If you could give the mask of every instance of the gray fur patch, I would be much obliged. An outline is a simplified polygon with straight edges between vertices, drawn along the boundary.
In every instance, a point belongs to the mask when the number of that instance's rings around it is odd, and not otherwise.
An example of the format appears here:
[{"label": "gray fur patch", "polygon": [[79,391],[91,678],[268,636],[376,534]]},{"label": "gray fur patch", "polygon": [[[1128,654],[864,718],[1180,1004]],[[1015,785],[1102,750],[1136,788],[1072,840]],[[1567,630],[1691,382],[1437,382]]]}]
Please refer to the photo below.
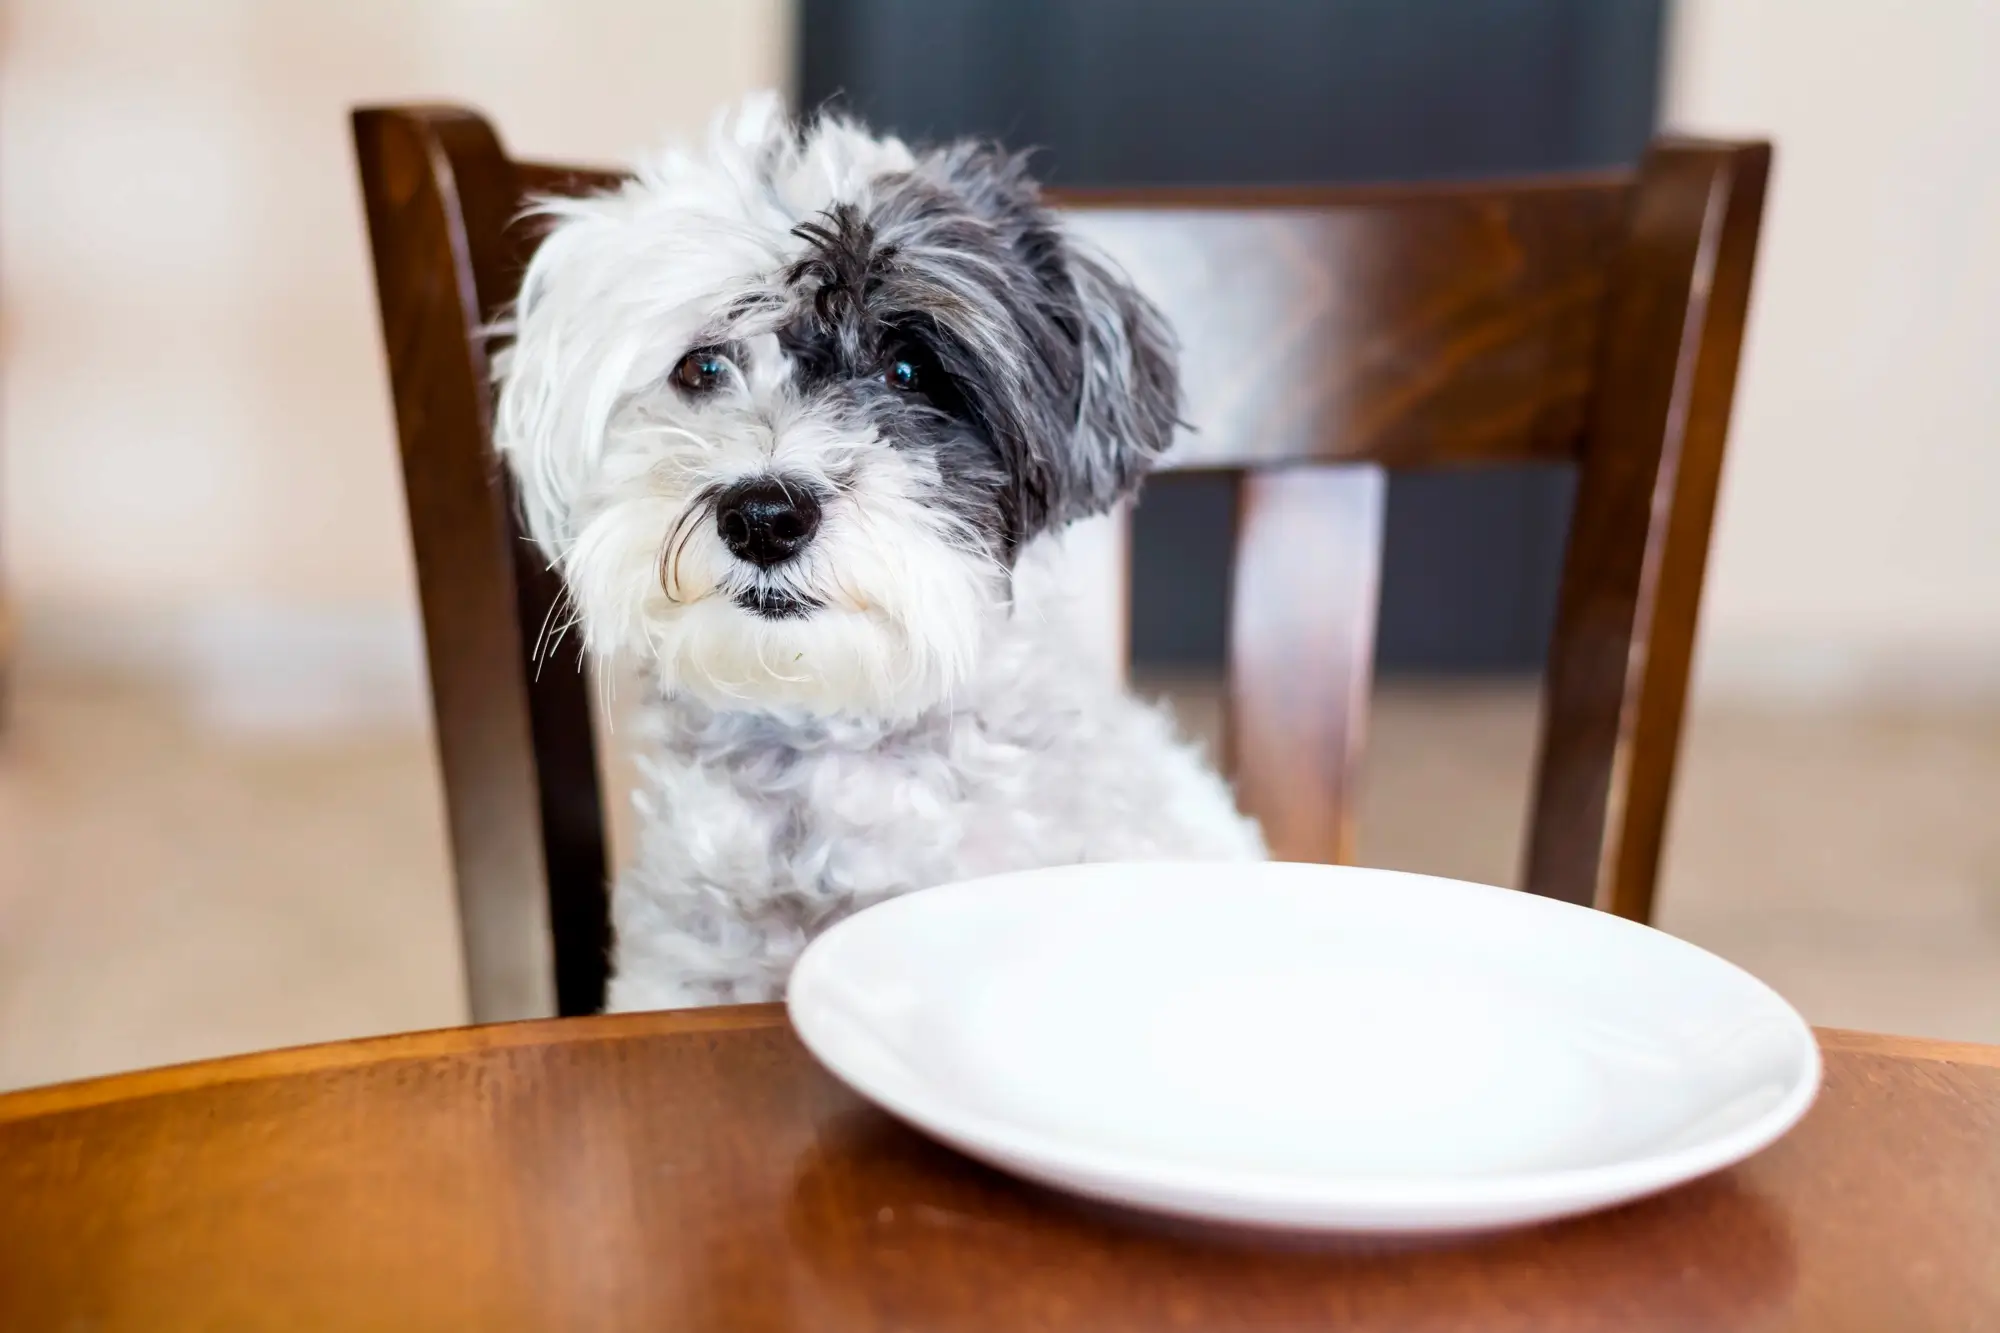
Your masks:
[{"label": "gray fur patch", "polygon": [[[879,179],[865,205],[841,204],[795,230],[809,248],[785,275],[795,303],[778,336],[804,391],[843,396],[893,443],[931,450],[941,479],[938,499],[991,539],[1006,559],[1035,534],[1104,511],[1132,491],[1172,439],[1179,403],[1175,347],[1158,311],[1106,263],[1076,249],[1044,202],[1022,159],[981,144],[958,144],[922,156],[912,171]],[[915,366],[917,390],[901,392],[886,379],[899,359]]]}]

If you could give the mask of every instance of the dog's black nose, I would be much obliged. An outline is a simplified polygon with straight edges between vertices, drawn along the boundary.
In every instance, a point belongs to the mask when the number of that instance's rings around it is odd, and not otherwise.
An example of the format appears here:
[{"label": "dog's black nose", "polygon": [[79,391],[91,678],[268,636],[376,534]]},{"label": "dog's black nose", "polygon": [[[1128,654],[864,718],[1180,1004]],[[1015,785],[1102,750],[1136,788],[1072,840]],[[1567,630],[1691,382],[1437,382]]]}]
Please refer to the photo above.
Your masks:
[{"label": "dog's black nose", "polygon": [[716,520],[719,533],[727,549],[738,558],[768,569],[793,558],[810,542],[820,522],[820,507],[808,486],[767,477],[740,482],[724,492],[716,501]]}]

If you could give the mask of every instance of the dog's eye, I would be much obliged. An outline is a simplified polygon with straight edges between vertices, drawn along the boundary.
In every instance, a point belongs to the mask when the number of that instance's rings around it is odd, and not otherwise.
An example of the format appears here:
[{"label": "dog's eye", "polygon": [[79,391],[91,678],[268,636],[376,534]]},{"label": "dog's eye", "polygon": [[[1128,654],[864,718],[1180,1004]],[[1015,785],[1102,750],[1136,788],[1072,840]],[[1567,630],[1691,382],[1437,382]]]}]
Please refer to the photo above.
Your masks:
[{"label": "dog's eye", "polygon": [[696,395],[710,393],[724,385],[733,366],[720,347],[698,348],[686,354],[676,366],[671,377],[675,384],[688,393]]},{"label": "dog's eye", "polygon": [[923,388],[923,378],[915,361],[902,357],[892,360],[885,372],[885,380],[890,387],[907,392],[917,392]]}]

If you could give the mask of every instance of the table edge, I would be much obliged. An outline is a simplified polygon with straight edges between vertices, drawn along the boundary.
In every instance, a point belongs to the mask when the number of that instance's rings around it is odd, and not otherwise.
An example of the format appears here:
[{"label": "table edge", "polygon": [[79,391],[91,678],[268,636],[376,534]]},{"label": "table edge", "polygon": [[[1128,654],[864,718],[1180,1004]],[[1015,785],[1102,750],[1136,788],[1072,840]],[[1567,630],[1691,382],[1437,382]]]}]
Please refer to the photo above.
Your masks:
[{"label": "table edge", "polygon": [[1815,1029],[1823,1053],[1829,1053],[1883,1056],[1910,1060],[2000,1068],[2000,1045],[1907,1037],[1845,1029]]},{"label": "table edge", "polygon": [[787,1021],[783,1004],[762,1004],[515,1021],[391,1034],[220,1057],[136,1071],[105,1075],[0,1093],[0,1124],[100,1105],[227,1084],[500,1049],[654,1036],[692,1035],[784,1026]]},{"label": "table edge", "polygon": [[[236,1055],[0,1093],[0,1124],[108,1104],[235,1083],[500,1049],[657,1036],[680,1036],[782,1027],[788,1022],[781,1003],[519,1021],[395,1034]],[[2000,1068],[2000,1047],[1836,1029],[1817,1029],[1822,1052]]]}]

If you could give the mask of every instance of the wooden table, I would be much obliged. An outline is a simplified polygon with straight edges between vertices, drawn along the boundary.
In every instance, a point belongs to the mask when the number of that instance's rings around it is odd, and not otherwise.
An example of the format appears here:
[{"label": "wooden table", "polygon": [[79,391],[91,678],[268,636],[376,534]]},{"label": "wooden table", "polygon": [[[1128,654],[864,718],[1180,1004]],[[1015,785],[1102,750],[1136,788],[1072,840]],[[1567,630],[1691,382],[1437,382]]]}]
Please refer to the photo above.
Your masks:
[{"label": "wooden table", "polygon": [[529,1023],[386,1038],[153,1071],[0,1097],[0,1330],[136,1329],[741,1330],[1275,1329],[2000,1329],[2000,1050],[1825,1033],[1828,1086],[1807,1122],[1774,1149],[1732,1172],[1616,1213],[1451,1248],[1376,1252],[1350,1245],[1258,1245],[1093,1211],[987,1171],[906,1131],[856,1100],[809,1061],[776,1009],[760,1008]]}]

